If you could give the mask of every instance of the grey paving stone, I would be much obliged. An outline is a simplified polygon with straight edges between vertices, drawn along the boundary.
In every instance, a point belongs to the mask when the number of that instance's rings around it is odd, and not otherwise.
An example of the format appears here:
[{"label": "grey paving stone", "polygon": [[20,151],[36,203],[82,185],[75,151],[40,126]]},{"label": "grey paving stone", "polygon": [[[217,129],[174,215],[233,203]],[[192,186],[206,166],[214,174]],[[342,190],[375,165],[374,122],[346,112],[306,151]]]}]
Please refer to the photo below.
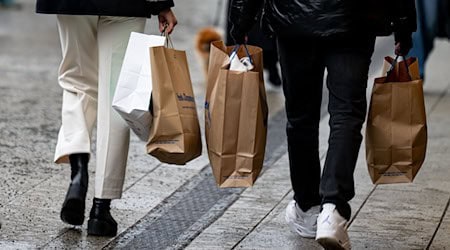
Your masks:
[{"label": "grey paving stone", "polygon": [[230,249],[241,240],[269,213],[290,190],[290,186],[289,171],[287,163],[287,154],[273,166],[266,171],[256,182],[252,188],[249,188],[241,194],[241,198],[234,203],[218,220],[200,234],[186,249],[216,249],[214,248]]},{"label": "grey paving stone", "polygon": [[[48,238],[52,240],[41,246],[44,249],[100,249],[109,243],[114,238],[104,237],[87,236],[87,226],[86,224],[81,227],[72,228],[66,226],[65,230],[57,237]],[[139,218],[143,217],[147,213],[144,211],[129,210],[119,209],[113,209],[112,214],[119,223],[118,226],[118,234],[122,233],[130,227],[136,222],[136,218],[139,217]]]},{"label": "grey paving stone", "polygon": [[442,221],[439,229],[436,233],[435,237],[429,249],[449,249],[450,247],[450,241],[449,237],[450,233],[450,208],[448,208]]},{"label": "grey paving stone", "polygon": [[65,226],[59,219],[59,213],[51,210],[34,207],[29,208],[28,204],[23,204],[20,206],[15,206],[11,205],[1,209],[0,211],[3,222],[0,237],[0,241],[6,245],[17,242],[21,244],[27,244],[36,247],[40,245],[44,242],[50,241],[53,238],[58,236],[63,231],[65,231]]},{"label": "grey paving stone", "polygon": [[371,197],[349,229],[349,233],[351,238],[353,247],[357,249],[367,248],[372,249],[422,249],[426,247],[433,234],[442,214],[442,210],[445,206],[448,200],[448,193],[440,192],[411,185],[400,185],[397,190],[387,187],[379,187]]},{"label": "grey paving stone", "polygon": [[[185,182],[194,176],[197,173],[191,170],[186,170],[160,167],[155,171],[145,177],[126,191],[121,199],[116,201],[113,206],[113,208],[140,211],[149,211],[171,194]],[[140,218],[136,218],[137,222]]]},{"label": "grey paving stone", "polygon": [[285,221],[285,209],[287,205],[292,199],[293,194],[291,191],[268,215],[246,238],[235,247],[235,249],[322,249],[313,239],[305,239],[296,234],[291,231]]}]

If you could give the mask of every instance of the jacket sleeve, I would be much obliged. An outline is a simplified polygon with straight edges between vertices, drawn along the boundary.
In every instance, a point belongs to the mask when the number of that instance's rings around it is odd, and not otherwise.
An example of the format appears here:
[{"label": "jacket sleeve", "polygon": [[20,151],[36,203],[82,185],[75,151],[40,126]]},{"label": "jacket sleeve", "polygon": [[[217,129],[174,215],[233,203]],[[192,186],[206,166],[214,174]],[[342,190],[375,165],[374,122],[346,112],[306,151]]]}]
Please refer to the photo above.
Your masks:
[{"label": "jacket sleeve", "polygon": [[230,32],[232,37],[235,41],[240,43],[242,39],[251,29],[256,22],[258,13],[260,12],[263,6],[264,0],[231,0],[231,2],[229,14],[228,21],[231,26]]},{"label": "jacket sleeve", "polygon": [[151,14],[154,15],[158,15],[161,11],[175,6],[173,0],[146,0],[151,6]]},{"label": "jacket sleeve", "polygon": [[394,14],[396,18],[396,24],[395,31],[397,32],[406,33],[410,33],[415,32],[417,28],[416,11],[415,4],[415,0],[397,0],[396,5],[394,9],[395,13]]},{"label": "jacket sleeve", "polygon": [[394,16],[395,16],[394,38],[396,43],[400,42],[402,47],[401,49],[403,54],[407,54],[409,50],[413,47],[412,33],[416,31],[417,27],[416,13],[415,4],[415,0],[397,0],[396,5]]}]

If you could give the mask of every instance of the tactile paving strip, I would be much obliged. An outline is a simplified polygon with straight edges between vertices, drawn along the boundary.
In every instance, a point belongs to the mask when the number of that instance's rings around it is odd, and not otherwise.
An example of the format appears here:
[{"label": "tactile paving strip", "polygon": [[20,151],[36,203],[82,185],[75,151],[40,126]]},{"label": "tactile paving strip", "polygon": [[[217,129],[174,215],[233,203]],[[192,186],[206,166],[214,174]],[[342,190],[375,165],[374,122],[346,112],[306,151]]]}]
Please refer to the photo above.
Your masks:
[{"label": "tactile paving strip", "polygon": [[[180,249],[187,245],[205,228],[216,220],[239,196],[239,194],[243,192],[244,188],[224,189],[217,188],[209,165],[202,171],[200,175],[194,177],[163,202],[154,209],[135,225],[119,236],[105,248],[110,249]],[[270,166],[286,152],[286,145],[285,126],[286,120],[284,111],[281,111],[269,121],[269,130],[266,152],[265,166]],[[195,229],[190,228],[195,224]]]}]

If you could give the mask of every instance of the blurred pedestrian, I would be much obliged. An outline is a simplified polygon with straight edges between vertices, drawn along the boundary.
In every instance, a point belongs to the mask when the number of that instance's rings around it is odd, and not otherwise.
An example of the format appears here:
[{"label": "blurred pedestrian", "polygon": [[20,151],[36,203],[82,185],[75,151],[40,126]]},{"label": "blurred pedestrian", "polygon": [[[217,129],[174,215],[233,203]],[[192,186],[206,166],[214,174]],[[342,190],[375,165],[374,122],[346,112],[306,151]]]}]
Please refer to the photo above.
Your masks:
[{"label": "blurred pedestrian", "polygon": [[419,66],[421,77],[423,80],[426,66],[426,62],[434,46],[434,39],[438,37],[450,38],[450,5],[448,0],[416,0],[417,16],[417,30],[413,35],[413,40],[414,46],[410,52],[410,56],[417,57],[419,61]]},{"label": "blurred pedestrian", "polygon": [[117,0],[101,1],[79,0],[75,2],[68,0],[37,0],[36,8],[38,13],[57,14],[57,21],[63,57],[59,70],[58,84],[63,88],[62,125],[59,133],[55,156],[55,163],[71,163],[71,182],[61,210],[61,219],[68,224],[81,225],[84,220],[85,199],[88,186],[88,165],[91,149],[91,135],[95,122],[97,122],[97,157],[95,176],[95,194],[88,224],[88,235],[113,236],[117,234],[117,224],[110,212],[110,201],[121,197],[125,174],[129,143],[129,129],[124,120],[111,108],[111,104],[129,37],[131,32],[143,32],[148,17],[158,14],[160,31],[167,24],[167,31],[171,33],[177,21],[171,9],[174,5],[173,0],[135,0],[121,1]]},{"label": "blurred pedestrian", "polygon": [[[265,6],[263,23],[274,31],[277,36],[283,82],[283,89],[286,100],[288,151],[289,155],[291,179],[295,197],[289,204],[286,210],[286,221],[293,230],[301,236],[314,238],[327,249],[350,249],[350,242],[346,228],[351,216],[351,208],[348,202],[355,196],[353,175],[362,139],[361,130],[366,114],[366,90],[369,67],[377,34],[388,34],[395,30],[396,54],[406,55],[412,46],[411,35],[415,28],[415,17],[414,0],[404,0],[388,1],[373,0],[374,6],[381,6],[375,16],[368,11],[375,11],[366,5],[371,1],[299,0],[267,0]],[[237,44],[244,44],[246,35],[253,25],[255,17],[262,7],[263,0],[233,0],[230,14],[231,34]],[[323,79],[325,68],[328,73],[326,84],[329,91],[330,134],[328,142],[329,144],[322,176],[321,175],[319,151],[319,128]],[[382,27],[384,30],[375,30],[371,27]],[[391,9],[395,16],[387,15]]]},{"label": "blurred pedestrian", "polygon": [[20,4],[13,0],[0,0],[0,9],[19,9],[21,8],[21,4]]},{"label": "blurred pedestrian", "polygon": [[[259,25],[254,25],[251,29],[247,34],[247,43],[251,45],[255,45],[261,47],[264,51],[263,55],[263,59],[264,69],[268,71],[269,81],[272,85],[277,87],[281,86],[281,80],[278,68],[278,53],[275,36],[269,34],[265,34]],[[227,25],[227,30],[226,45],[233,45],[233,40],[230,35],[231,24],[228,18]],[[262,16],[262,11],[257,14],[257,19],[255,23],[259,24]],[[230,6],[228,6],[228,17],[230,10]],[[230,5],[233,0],[229,0]]]}]

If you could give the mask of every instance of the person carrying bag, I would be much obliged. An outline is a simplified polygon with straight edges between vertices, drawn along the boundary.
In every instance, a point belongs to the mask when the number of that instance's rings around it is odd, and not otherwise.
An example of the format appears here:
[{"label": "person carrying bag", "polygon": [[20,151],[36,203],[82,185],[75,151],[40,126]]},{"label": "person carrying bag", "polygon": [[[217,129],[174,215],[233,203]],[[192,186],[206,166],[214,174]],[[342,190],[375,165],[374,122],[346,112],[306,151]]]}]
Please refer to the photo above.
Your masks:
[{"label": "person carrying bag", "polygon": [[[232,0],[230,7],[231,36],[237,44],[243,43],[262,8],[264,14],[261,21],[263,29],[276,35],[283,81],[287,121],[286,129],[291,181],[294,195],[286,208],[285,219],[291,230],[301,237],[313,238],[326,249],[351,249],[351,244],[347,229],[352,213],[349,201],[355,196],[354,172],[362,139],[361,130],[365,120],[367,108],[366,91],[369,68],[377,35],[389,35],[393,32],[395,37],[396,54],[406,55],[412,46],[411,35],[416,28],[416,20],[414,0],[349,0],[345,1],[329,0]],[[326,70],[326,88],[328,89],[329,135],[325,161],[322,168],[319,146],[319,130],[325,71]]]},{"label": "person carrying bag", "polygon": [[95,184],[95,192],[87,227],[87,235],[112,237],[117,234],[118,224],[111,214],[111,200],[121,198],[125,179],[129,145],[129,126],[112,107],[112,102],[131,32],[144,32],[146,19],[153,15],[158,17],[160,31],[166,24],[168,33],[172,32],[177,20],[171,9],[174,5],[173,0],[130,0],[126,1],[116,0],[103,1],[81,0],[36,0],[36,13],[55,14],[60,38],[62,53],[62,60],[59,68],[58,81],[63,90],[61,122],[55,153],[54,161],[59,164],[64,163],[70,164],[71,169],[70,182],[60,213],[61,221],[71,225],[82,225],[85,218],[85,206],[89,180],[88,165],[91,158],[92,136],[93,128],[97,125]]}]

